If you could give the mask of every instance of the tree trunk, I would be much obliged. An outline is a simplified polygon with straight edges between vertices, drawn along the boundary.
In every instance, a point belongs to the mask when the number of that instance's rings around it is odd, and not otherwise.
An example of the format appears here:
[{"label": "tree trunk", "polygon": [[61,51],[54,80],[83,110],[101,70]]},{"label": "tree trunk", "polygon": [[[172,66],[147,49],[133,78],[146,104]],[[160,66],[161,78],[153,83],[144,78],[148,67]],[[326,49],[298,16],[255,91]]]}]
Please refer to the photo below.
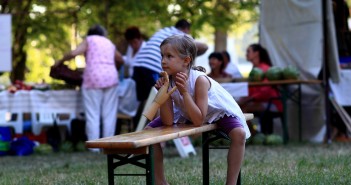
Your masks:
[{"label": "tree trunk", "polygon": [[14,12],[8,12],[14,15],[12,21],[13,21],[12,25],[21,25],[14,28],[14,37],[12,50],[13,56],[13,69],[10,76],[12,81],[19,80],[24,80],[25,77],[26,65],[27,54],[24,48],[26,44],[27,40],[27,28],[28,28],[30,24],[30,20],[28,16],[22,16],[24,15],[28,15],[30,11],[32,3],[32,0],[27,0],[26,4],[22,3],[15,4],[17,7],[12,11]]},{"label": "tree trunk", "polygon": [[24,80],[25,69],[26,67],[26,63],[27,55],[25,50],[24,52],[24,46],[26,45],[26,41],[27,37],[26,38],[27,32],[26,33],[27,25],[28,24],[23,24],[23,26],[19,28],[20,27],[16,28],[15,35],[16,41],[14,42],[13,43],[12,51],[13,55],[13,59],[11,75],[10,76],[13,83],[16,80]]},{"label": "tree trunk", "polygon": [[218,52],[220,52],[226,50],[227,50],[227,32],[225,31],[220,30],[216,28],[215,33],[215,48],[214,50]]},{"label": "tree trunk", "polygon": [[14,57],[14,60],[16,64],[17,65],[13,66],[13,69],[11,73],[11,81],[14,82],[15,80],[19,80],[23,81],[25,77],[26,65],[27,54],[23,50],[19,50],[21,51],[14,52],[14,55],[16,55],[16,57]]}]

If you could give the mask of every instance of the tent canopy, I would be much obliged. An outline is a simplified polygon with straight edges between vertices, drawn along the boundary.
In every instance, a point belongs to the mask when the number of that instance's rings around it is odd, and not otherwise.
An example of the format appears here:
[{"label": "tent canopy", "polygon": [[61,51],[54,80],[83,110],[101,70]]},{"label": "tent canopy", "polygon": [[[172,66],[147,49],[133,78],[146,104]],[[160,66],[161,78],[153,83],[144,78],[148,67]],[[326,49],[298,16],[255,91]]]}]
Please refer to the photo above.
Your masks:
[{"label": "tent canopy", "polygon": [[[270,54],[273,64],[277,66],[284,67],[290,65],[296,66],[301,70],[301,79],[316,79],[318,76],[322,68],[324,59],[324,43],[328,42],[328,55],[327,62],[332,80],[335,82],[339,81],[339,73],[340,75],[339,63],[336,40],[334,22],[331,1],[327,1],[327,9],[326,13],[327,19],[327,26],[328,30],[323,30],[323,20],[322,1],[310,0],[298,1],[300,0],[282,0],[278,1],[266,0],[261,0],[260,35],[260,43],[267,48]],[[327,38],[324,38],[324,31],[328,32]]]}]

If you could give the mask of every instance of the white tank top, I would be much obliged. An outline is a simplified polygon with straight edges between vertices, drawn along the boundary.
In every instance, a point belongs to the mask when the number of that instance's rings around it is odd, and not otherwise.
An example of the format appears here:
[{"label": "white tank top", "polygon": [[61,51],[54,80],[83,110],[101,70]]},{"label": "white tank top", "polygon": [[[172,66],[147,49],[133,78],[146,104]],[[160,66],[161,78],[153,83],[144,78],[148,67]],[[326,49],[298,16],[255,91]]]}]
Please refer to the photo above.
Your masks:
[{"label": "white tank top", "polygon": [[[188,80],[188,92],[194,100],[195,86],[195,82],[199,76],[204,76],[208,78],[211,84],[210,88],[208,92],[208,110],[204,123],[212,123],[222,118],[226,115],[226,116],[239,117],[240,122],[243,126],[246,133],[246,138],[249,138],[251,134],[248,127],[246,123],[245,117],[239,106],[231,95],[216,81],[209,77],[204,73],[200,71],[195,70],[191,69]],[[175,123],[183,123],[191,119],[188,115],[184,106],[183,98],[177,89],[171,96],[173,100],[174,106],[174,113],[175,111],[174,120]],[[170,87],[175,86],[173,81]]]}]

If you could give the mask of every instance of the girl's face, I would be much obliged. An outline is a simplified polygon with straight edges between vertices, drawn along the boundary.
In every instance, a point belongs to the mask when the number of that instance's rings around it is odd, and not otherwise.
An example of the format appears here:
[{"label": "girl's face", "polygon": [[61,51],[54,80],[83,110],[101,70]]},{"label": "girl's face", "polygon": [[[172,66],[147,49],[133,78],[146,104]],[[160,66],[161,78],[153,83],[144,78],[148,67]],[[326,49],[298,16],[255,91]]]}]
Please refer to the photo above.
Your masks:
[{"label": "girl's face", "polygon": [[259,52],[257,51],[255,51],[251,48],[253,47],[249,47],[246,52],[246,57],[247,61],[251,61],[250,62],[254,61],[255,58],[259,57]]},{"label": "girl's face", "polygon": [[163,70],[167,72],[169,76],[170,75],[175,75],[179,72],[185,72],[187,71],[187,67],[189,64],[188,59],[186,58],[184,59],[180,57],[178,53],[171,45],[167,44],[161,47],[162,65]]},{"label": "girl's face", "polygon": [[209,59],[209,65],[211,69],[211,70],[215,70],[220,69],[221,65],[222,62],[216,58],[213,57]]}]

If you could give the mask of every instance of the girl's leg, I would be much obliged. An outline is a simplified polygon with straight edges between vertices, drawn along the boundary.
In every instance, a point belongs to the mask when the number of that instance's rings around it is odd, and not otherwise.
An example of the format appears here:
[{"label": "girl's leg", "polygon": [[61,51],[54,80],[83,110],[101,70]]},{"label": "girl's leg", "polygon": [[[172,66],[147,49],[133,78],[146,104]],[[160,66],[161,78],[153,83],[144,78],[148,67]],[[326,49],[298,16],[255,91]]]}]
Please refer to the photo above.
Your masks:
[{"label": "girl's leg", "polygon": [[168,185],[168,184],[165,178],[164,172],[163,157],[163,153],[162,148],[160,144],[155,144],[154,146],[153,144],[154,158],[154,166],[155,184],[158,185]]},{"label": "girl's leg", "polygon": [[[153,145],[153,150],[154,154],[153,158],[154,162],[154,166],[155,184],[158,185],[168,185],[167,181],[166,181],[164,173],[163,156],[163,151],[160,143]],[[145,130],[157,127],[162,126],[162,122],[160,118],[161,117],[158,117],[150,123],[144,128]]]},{"label": "girl's leg", "polygon": [[227,171],[227,185],[235,185],[237,181],[241,166],[242,162],[244,158],[245,148],[245,132],[243,128],[239,127],[232,129],[229,133],[229,137],[231,138],[231,142],[227,158],[227,166],[228,164]]}]

